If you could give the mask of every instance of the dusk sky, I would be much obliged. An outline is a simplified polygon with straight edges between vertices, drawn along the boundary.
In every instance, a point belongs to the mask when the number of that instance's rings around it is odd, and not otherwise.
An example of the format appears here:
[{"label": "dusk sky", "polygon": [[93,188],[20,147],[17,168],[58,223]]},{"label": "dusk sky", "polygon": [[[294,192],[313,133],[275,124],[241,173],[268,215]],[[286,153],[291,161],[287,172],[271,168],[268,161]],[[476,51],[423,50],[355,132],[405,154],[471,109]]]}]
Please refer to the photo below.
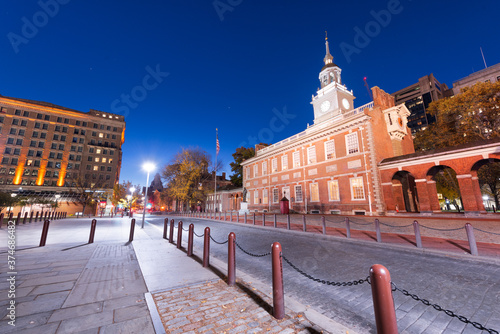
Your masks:
[{"label": "dusk sky", "polygon": [[451,87],[453,82],[483,68],[482,49],[488,67],[500,62],[499,23],[500,4],[498,0],[468,1],[420,0],[362,1],[162,0],[124,1],[94,0],[4,1],[1,11],[0,95],[50,102],[85,112],[94,109],[126,115],[127,122],[120,182],[127,180],[145,185],[146,176],[140,166],[146,161],[156,162],[159,171],[182,147],[200,147],[215,157],[215,129],[219,128],[220,155],[226,174],[231,174],[229,164],[237,147],[254,145],[259,142],[273,143],[302,131],[313,122],[313,110],[310,101],[320,84],[318,78],[325,54],[325,29],[327,32],[334,61],[342,70],[342,81],[356,95],[355,108],[371,101],[362,78],[366,76],[370,87],[377,86],[390,93],[417,82],[420,77],[433,73],[439,81]]}]

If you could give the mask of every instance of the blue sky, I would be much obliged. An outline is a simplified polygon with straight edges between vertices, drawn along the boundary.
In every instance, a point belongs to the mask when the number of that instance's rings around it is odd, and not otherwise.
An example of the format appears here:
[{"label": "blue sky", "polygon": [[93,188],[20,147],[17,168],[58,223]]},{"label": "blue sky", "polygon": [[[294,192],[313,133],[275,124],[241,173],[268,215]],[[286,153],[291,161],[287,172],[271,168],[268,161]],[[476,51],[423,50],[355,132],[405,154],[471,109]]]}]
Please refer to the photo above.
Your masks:
[{"label": "blue sky", "polygon": [[260,141],[273,143],[303,130],[314,119],[310,99],[319,85],[318,76],[325,52],[324,33],[327,29],[333,61],[342,68],[342,80],[356,95],[355,107],[370,101],[363,79],[366,75],[370,87],[377,86],[391,93],[415,82],[422,76],[433,73],[439,81],[449,84],[485,67],[480,52],[481,46],[488,66],[500,62],[500,45],[498,35],[498,17],[500,2],[492,0],[476,1],[352,1],[172,0],[115,1],[75,0],[26,0],[6,3],[0,11],[0,95],[45,101],[86,112],[91,109],[125,114],[127,123],[125,138],[121,179],[143,184],[147,175],[139,169],[144,161],[155,161],[160,169],[183,147],[198,146],[215,156],[215,129],[219,128],[220,154],[226,174],[230,174],[231,155],[240,145],[251,146]]}]

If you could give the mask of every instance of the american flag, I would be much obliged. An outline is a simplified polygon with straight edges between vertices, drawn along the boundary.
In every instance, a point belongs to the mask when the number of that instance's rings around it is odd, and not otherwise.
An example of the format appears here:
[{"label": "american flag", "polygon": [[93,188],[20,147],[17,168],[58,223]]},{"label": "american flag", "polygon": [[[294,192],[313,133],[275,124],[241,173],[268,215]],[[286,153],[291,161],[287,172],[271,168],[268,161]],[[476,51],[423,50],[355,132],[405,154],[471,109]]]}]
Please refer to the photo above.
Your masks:
[{"label": "american flag", "polygon": [[218,137],[218,131],[216,128],[217,133],[216,140],[216,154],[218,154],[220,150],[220,147]]}]

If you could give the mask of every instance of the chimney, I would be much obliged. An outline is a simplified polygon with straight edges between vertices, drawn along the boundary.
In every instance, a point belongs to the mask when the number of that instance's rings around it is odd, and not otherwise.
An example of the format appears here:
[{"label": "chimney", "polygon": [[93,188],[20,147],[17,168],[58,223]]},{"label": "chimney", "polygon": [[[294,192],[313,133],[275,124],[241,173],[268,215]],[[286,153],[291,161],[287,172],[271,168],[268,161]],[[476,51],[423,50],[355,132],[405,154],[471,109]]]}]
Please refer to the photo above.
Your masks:
[{"label": "chimney", "polygon": [[226,178],[226,173],[224,172],[222,172],[222,180],[224,180],[225,182]]}]

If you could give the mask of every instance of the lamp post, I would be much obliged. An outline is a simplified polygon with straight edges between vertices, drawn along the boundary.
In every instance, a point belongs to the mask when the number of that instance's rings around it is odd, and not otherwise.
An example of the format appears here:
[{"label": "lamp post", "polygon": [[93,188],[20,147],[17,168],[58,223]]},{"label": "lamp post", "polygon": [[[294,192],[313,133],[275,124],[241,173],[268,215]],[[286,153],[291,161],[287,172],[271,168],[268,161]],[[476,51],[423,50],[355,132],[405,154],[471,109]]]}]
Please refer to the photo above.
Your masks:
[{"label": "lamp post", "polygon": [[144,228],[145,215],[148,198],[148,194],[149,176],[150,172],[154,170],[155,169],[155,165],[152,163],[144,163],[142,167],[147,173],[146,189],[145,194],[145,199],[144,204],[142,221],[141,228]]},{"label": "lamp post", "polygon": [[129,201],[129,217],[132,218],[132,205],[131,207],[132,203],[133,195],[136,189],[134,188],[136,187],[132,187],[128,190],[132,193],[129,195],[128,194],[127,197],[128,199],[128,196],[130,196]]}]

